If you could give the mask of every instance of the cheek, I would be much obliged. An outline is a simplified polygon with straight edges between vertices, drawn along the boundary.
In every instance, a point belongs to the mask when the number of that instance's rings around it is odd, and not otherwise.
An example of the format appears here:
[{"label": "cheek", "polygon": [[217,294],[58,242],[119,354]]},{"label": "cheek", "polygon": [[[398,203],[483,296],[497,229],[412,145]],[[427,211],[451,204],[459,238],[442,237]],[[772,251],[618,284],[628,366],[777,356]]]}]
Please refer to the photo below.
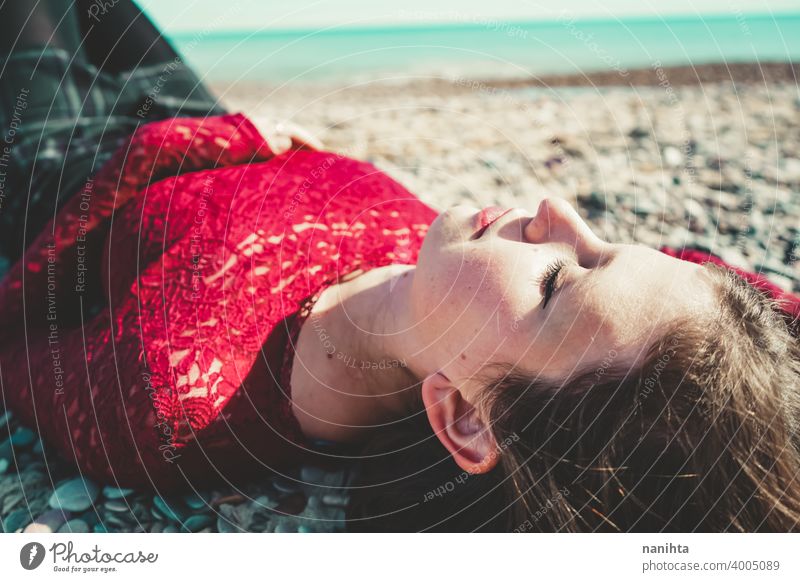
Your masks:
[{"label": "cheek", "polygon": [[514,331],[514,322],[520,320],[525,302],[524,291],[531,276],[521,269],[515,268],[513,263],[508,263],[495,256],[477,255],[465,255],[460,253],[443,256],[424,298],[432,320],[438,325],[449,328],[461,339],[470,338],[470,342],[485,338],[489,342],[495,342]]}]

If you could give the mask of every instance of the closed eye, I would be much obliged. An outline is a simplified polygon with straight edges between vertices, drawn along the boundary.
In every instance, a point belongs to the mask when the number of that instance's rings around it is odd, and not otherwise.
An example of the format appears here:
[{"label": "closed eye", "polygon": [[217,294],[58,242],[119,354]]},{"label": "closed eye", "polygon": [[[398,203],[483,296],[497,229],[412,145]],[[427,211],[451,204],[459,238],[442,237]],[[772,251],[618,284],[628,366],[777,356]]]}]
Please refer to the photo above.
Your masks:
[{"label": "closed eye", "polygon": [[542,309],[546,307],[556,288],[559,276],[563,269],[566,263],[563,259],[559,259],[548,266],[540,277],[539,284],[541,295],[543,296]]}]

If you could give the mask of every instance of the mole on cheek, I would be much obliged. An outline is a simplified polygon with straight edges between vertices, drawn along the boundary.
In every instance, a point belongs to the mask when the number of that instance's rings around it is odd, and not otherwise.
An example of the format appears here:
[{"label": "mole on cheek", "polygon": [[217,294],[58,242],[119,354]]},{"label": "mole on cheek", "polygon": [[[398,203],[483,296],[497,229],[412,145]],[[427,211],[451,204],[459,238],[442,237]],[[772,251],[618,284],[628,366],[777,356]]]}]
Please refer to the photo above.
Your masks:
[{"label": "mole on cheek", "polygon": [[461,353],[460,356],[461,360],[466,360],[467,358],[465,354],[463,353]]}]

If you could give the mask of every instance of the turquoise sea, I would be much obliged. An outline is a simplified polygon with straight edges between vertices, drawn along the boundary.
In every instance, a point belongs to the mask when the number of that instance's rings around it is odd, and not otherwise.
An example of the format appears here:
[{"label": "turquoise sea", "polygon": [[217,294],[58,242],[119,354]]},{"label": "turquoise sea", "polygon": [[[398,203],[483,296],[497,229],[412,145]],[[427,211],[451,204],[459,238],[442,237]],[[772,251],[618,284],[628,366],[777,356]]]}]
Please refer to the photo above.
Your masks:
[{"label": "turquoise sea", "polygon": [[268,82],[338,80],[354,81],[397,76],[464,76],[479,78],[585,72],[612,69],[622,72],[639,67],[647,67],[659,60],[662,65],[699,64],[713,62],[800,61],[800,14],[767,15],[731,14],[725,16],[622,20],[577,20],[566,14],[548,22],[456,22],[448,24],[374,28],[276,31],[262,30],[253,32],[221,33],[210,28],[192,33],[181,33],[172,37],[185,58],[212,81],[252,80]]}]

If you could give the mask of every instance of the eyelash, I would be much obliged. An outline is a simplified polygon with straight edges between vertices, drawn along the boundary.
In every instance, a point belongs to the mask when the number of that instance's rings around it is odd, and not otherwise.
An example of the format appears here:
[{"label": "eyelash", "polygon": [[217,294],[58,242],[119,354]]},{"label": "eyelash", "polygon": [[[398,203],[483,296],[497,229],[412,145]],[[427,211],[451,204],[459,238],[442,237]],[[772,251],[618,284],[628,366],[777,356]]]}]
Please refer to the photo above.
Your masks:
[{"label": "eyelash", "polygon": [[566,263],[563,259],[559,259],[548,266],[539,278],[538,284],[544,299],[543,298],[542,309],[544,309],[549,301],[554,291],[558,276],[560,272]]}]

